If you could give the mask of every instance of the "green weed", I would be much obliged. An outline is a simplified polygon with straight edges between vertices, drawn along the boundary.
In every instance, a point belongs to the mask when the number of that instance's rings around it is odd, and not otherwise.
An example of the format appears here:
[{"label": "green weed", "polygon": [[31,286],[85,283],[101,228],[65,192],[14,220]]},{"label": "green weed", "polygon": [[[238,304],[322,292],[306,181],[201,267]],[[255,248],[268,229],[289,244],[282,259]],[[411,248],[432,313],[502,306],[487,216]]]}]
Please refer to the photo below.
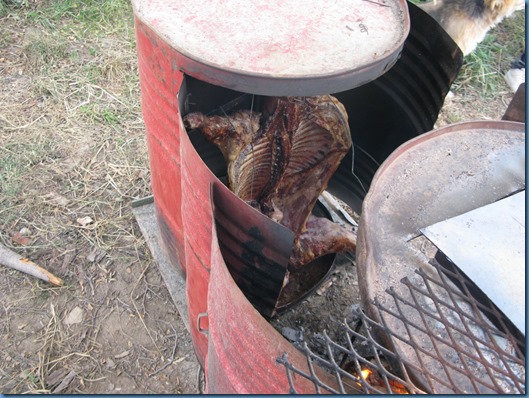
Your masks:
[{"label": "green weed", "polygon": [[54,150],[54,143],[45,138],[42,142],[31,143],[27,142],[11,143],[0,148],[0,170],[3,170],[0,174],[0,193],[6,198],[14,198],[18,196],[23,186],[22,182],[24,177],[31,173],[34,167],[47,161]]},{"label": "green weed", "polygon": [[38,384],[39,382],[39,377],[33,373],[28,373],[27,376],[30,381],[35,384]]},{"label": "green weed", "polygon": [[525,14],[521,10],[511,17],[506,19],[499,25],[490,31],[485,38],[477,47],[473,52],[465,57],[464,63],[454,84],[453,90],[471,90],[475,91],[485,98],[492,97],[507,89],[503,76],[510,68],[511,63],[520,56],[525,49]]},{"label": "green weed", "polygon": [[51,38],[35,34],[28,34],[28,40],[23,50],[23,54],[27,61],[27,65],[35,69],[39,69],[43,67],[52,67],[62,60],[69,57],[69,54],[66,42],[59,37],[57,38]]},{"label": "green weed", "polygon": [[26,16],[31,21],[38,24],[44,28],[52,30],[59,30],[74,35],[78,38],[99,37],[103,37],[112,33],[121,33],[131,31],[132,12],[131,6],[129,0],[58,0],[48,2],[45,6],[29,11]]},{"label": "green weed", "polygon": [[489,34],[482,43],[478,46],[474,52],[466,56],[464,63],[454,84],[455,89],[464,85],[469,85],[485,96],[494,94],[498,92],[500,87],[503,87],[503,78],[501,74],[501,62],[503,55],[503,47],[497,43],[494,34]]},{"label": "green weed", "polygon": [[114,125],[120,123],[120,117],[117,111],[113,109],[105,107],[102,107],[98,103],[81,106],[79,109],[82,114],[88,117],[90,121],[103,124]]}]

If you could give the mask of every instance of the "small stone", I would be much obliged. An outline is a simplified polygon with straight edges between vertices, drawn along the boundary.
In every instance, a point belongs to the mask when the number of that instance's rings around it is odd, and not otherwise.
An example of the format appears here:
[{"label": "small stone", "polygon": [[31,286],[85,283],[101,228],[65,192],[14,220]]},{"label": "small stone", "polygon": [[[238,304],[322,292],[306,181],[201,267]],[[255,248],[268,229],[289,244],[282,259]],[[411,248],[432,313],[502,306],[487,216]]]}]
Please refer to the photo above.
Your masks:
[{"label": "small stone", "polygon": [[292,342],[295,342],[302,341],[304,336],[303,330],[298,330],[288,327],[283,327],[281,330],[281,334],[287,339]]},{"label": "small stone", "polygon": [[91,262],[98,263],[105,257],[107,253],[103,250],[96,247],[95,246],[87,256],[87,260]]},{"label": "small stone", "polygon": [[22,228],[19,232],[20,235],[23,236],[27,236],[31,235],[31,232],[29,228],[23,227],[25,228]]},{"label": "small stone", "polygon": [[130,351],[126,350],[128,351],[125,351],[121,353],[114,356],[114,358],[119,359],[123,358],[129,355],[130,353]]},{"label": "small stone", "polygon": [[88,226],[89,224],[93,223],[93,219],[91,217],[87,216],[83,217],[77,218],[77,223],[84,227]]},{"label": "small stone", "polygon": [[111,358],[107,358],[106,361],[106,367],[110,369],[114,369],[116,367],[115,363]]},{"label": "small stone", "polygon": [[84,312],[80,307],[76,306],[70,312],[66,317],[64,320],[64,324],[68,326],[71,325],[81,323],[83,319]]}]

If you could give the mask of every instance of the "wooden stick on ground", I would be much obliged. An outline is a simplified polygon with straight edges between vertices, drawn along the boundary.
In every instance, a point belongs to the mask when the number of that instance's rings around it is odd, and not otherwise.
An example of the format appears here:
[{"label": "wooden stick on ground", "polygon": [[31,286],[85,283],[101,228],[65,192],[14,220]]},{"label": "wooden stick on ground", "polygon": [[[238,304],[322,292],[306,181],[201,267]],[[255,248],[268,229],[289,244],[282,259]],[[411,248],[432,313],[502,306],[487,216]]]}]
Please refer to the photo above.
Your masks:
[{"label": "wooden stick on ground", "polygon": [[0,243],[0,264],[17,270],[36,277],[57,286],[63,286],[63,281],[27,258],[24,258],[15,252],[7,248]]}]

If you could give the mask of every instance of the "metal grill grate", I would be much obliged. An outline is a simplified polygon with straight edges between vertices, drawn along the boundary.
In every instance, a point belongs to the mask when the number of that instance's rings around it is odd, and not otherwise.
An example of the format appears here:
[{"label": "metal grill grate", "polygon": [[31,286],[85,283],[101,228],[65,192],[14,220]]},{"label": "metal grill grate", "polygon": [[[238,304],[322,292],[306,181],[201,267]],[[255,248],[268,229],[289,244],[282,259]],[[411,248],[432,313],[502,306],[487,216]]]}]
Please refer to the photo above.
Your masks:
[{"label": "metal grill grate", "polygon": [[[344,323],[344,331],[347,335],[347,346],[341,345],[334,341],[324,332],[322,342],[326,349],[327,358],[322,357],[311,350],[306,342],[301,347],[302,352],[306,355],[310,374],[302,372],[289,362],[287,354],[284,355],[276,360],[285,367],[291,388],[290,393],[297,393],[294,374],[312,380],[318,393],[351,394],[367,393],[372,394],[399,393],[425,393],[415,386],[405,368],[404,363],[396,354],[376,342],[369,331],[381,326],[367,317],[363,313],[359,313],[357,323],[354,328]],[[319,379],[314,371],[314,364],[326,369],[335,376],[336,385],[330,386]],[[368,326],[365,331],[367,335],[354,330],[367,322]],[[363,375],[362,370],[370,370],[370,375]],[[366,349],[370,353],[365,353]],[[341,355],[341,360],[337,360]]]},{"label": "metal grill grate", "polygon": [[[400,282],[406,289],[389,289],[386,293],[391,299],[392,305],[382,305],[379,300],[372,304],[376,311],[371,318],[360,310],[356,311],[354,320],[350,323],[344,322],[342,333],[348,344],[339,344],[322,332],[325,355],[315,353],[306,342],[301,346],[311,370],[315,364],[325,369],[336,379],[336,385],[325,385],[312,371],[308,374],[301,372],[284,355],[276,360],[285,367],[292,393],[296,392],[295,375],[311,380],[320,393],[519,393],[525,394],[525,339],[492,303],[483,297],[476,297],[475,288],[472,283],[454,267],[432,259],[430,270],[417,269],[413,278],[403,278]],[[372,370],[369,376],[362,376],[362,369]]]}]

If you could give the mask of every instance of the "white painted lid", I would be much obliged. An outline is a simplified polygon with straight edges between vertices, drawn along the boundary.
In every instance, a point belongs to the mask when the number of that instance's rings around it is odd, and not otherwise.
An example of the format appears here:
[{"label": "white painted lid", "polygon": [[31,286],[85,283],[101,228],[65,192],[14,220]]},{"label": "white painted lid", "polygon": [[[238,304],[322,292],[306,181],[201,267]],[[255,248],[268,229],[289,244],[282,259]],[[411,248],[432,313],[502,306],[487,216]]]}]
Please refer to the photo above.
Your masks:
[{"label": "white painted lid", "polygon": [[[292,0],[273,0],[261,1],[239,0],[132,0],[135,14],[139,21],[151,28],[183,57],[180,61],[181,70],[203,80],[248,92],[267,90],[266,86],[272,85],[273,93],[255,92],[259,94],[300,94],[304,91],[320,91],[326,88],[333,88],[320,94],[345,90],[365,83],[377,77],[390,67],[397,59],[409,30],[409,18],[406,3],[402,0],[312,0],[308,1]],[[285,84],[298,93],[276,93]],[[231,73],[222,73],[219,79],[218,70]]]}]

